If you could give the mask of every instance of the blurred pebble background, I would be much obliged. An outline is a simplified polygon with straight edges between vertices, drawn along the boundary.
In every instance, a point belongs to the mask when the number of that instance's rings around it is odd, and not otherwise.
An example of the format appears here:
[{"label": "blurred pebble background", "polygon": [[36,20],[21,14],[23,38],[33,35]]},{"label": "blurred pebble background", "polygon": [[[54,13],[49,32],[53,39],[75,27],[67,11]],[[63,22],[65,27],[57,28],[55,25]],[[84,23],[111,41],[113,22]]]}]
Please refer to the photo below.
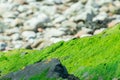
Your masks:
[{"label": "blurred pebble background", "polygon": [[63,40],[67,41],[75,37],[82,37],[95,35],[100,33],[104,30],[109,27],[113,27],[116,24],[120,22],[120,0],[0,0],[0,51],[5,51],[15,49],[25,48],[26,49],[38,49],[40,50],[52,44]]}]

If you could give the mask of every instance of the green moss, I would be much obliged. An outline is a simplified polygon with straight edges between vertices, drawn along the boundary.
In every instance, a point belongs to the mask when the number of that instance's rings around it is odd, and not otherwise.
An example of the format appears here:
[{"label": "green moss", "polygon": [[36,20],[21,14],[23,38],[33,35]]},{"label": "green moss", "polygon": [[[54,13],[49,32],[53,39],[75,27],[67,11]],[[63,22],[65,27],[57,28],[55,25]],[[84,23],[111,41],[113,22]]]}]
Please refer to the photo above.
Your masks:
[{"label": "green moss", "polygon": [[[67,42],[62,42],[64,41],[55,44],[40,51],[36,50],[18,50],[10,51],[6,53],[0,53],[1,54],[0,59],[0,67],[1,75],[4,75],[10,72],[16,71],[21,69],[25,67],[27,65],[29,65],[41,60],[53,58],[58,58],[61,60],[62,64],[66,66],[69,73],[74,74],[74,75],[79,77],[82,80],[87,80],[85,79],[92,80],[96,80],[101,79],[106,80],[110,80],[114,78],[119,78],[120,76],[120,36],[120,24],[118,24],[118,25],[112,28],[107,30],[102,33],[101,34],[90,37],[86,37],[84,38],[71,40]],[[27,52],[29,54],[22,55],[20,54],[23,52]]]}]

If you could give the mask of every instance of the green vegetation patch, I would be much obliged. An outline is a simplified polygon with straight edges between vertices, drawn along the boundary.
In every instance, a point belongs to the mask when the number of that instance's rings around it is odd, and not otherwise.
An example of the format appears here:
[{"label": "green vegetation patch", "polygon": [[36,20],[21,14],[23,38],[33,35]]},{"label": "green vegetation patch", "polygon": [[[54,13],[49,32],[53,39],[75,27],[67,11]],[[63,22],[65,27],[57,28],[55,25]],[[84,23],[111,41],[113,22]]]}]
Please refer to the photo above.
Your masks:
[{"label": "green vegetation patch", "polygon": [[21,49],[23,50],[18,50],[10,51],[5,53],[1,52],[0,55],[0,73],[2,76],[8,73],[22,69],[26,66],[42,60],[54,58],[59,58],[62,63],[62,64],[66,66],[67,69],[70,74],[73,74],[78,77],[82,80],[96,80],[100,79],[107,80],[111,80],[115,78],[118,79],[120,78],[120,38],[120,24],[118,24],[118,25],[114,27],[109,29],[98,35],[97,35],[91,37],[87,37],[79,39],[74,39],[67,42],[64,42],[62,41],[44,49],[40,51],[36,50],[27,50]]}]

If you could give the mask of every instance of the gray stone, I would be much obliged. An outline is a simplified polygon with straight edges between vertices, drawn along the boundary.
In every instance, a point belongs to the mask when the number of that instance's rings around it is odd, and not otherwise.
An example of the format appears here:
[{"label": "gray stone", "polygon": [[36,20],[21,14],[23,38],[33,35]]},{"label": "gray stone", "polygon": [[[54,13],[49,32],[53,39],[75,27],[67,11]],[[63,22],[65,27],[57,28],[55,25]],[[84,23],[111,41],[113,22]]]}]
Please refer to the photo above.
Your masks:
[{"label": "gray stone", "polygon": [[79,11],[83,10],[83,6],[81,2],[80,1],[76,3],[70,6],[71,7],[67,9],[64,13],[64,15],[68,17],[73,16],[75,16]]},{"label": "gray stone", "polygon": [[20,5],[17,9],[19,12],[23,12],[28,11],[28,10],[27,6],[24,5]]},{"label": "gray stone", "polygon": [[65,16],[60,16],[56,18],[53,22],[55,24],[56,23],[60,23],[66,20]]},{"label": "gray stone", "polygon": [[31,46],[32,48],[36,48],[40,45],[42,45],[40,44],[44,42],[44,40],[42,39],[38,39],[40,40],[36,40]]},{"label": "gray stone", "polygon": [[94,12],[90,9],[88,9],[83,12],[79,13],[79,15],[76,15],[74,19],[74,21],[91,21],[92,20],[94,16]]},{"label": "gray stone", "polygon": [[0,33],[4,32],[4,30],[8,28],[4,23],[0,22]]},{"label": "gray stone", "polygon": [[[42,61],[41,60],[32,65],[27,66],[25,69],[15,72],[10,73],[1,78],[0,79],[1,80],[6,80],[10,78],[10,79],[15,80],[22,80],[20,79],[24,77],[25,80],[28,80],[32,78],[30,77],[32,77],[39,74],[39,75],[46,71],[48,72],[44,74],[46,75],[46,77],[51,79],[52,78],[58,79],[58,78],[62,79],[60,78],[64,79],[71,80],[78,80],[80,79],[74,76],[75,75],[68,74],[67,70],[61,63],[58,59],[52,59],[48,60]],[[27,55],[25,54],[29,54],[26,52],[21,53],[24,54],[20,57]]]},{"label": "gray stone", "polygon": [[[63,29],[62,29],[63,31],[65,30],[65,33],[70,35],[70,34],[74,34],[74,32],[76,29],[77,28],[77,24],[71,21],[65,21],[61,24],[61,27],[63,27]],[[63,29],[65,29],[63,30]]]},{"label": "gray stone", "polygon": [[39,15],[25,22],[24,25],[23,29],[26,30],[32,30],[37,31],[35,30],[39,27],[43,27],[41,28],[45,27],[44,24],[48,22],[49,22],[49,17],[47,15],[43,14],[39,14]]},{"label": "gray stone", "polygon": [[23,31],[25,32],[21,32],[23,33],[21,34],[24,40],[34,39],[36,37],[36,33],[32,31]]},{"label": "gray stone", "polygon": [[10,36],[12,40],[19,40],[20,38],[20,34],[18,33],[16,33]]},{"label": "gray stone", "polygon": [[102,21],[106,19],[107,17],[108,19],[108,14],[105,12],[100,12],[97,16],[93,18],[93,21],[102,20]]},{"label": "gray stone", "polygon": [[65,34],[65,32],[59,30],[54,28],[49,28],[51,29],[46,29],[44,33],[46,38],[47,36],[48,38],[51,37],[59,37]]},{"label": "gray stone", "polygon": [[90,29],[83,27],[80,31],[79,30],[75,36],[76,37],[82,37],[87,36],[91,36],[91,33],[93,33],[93,31],[94,30]]},{"label": "gray stone", "polygon": [[7,44],[3,42],[0,42],[0,52],[1,50],[5,50],[5,49],[7,46]]},{"label": "gray stone", "polygon": [[0,35],[0,41],[10,41],[12,39],[8,36]]},{"label": "gray stone", "polygon": [[58,4],[62,4],[63,2],[63,0],[54,0],[54,3]]},{"label": "gray stone", "polygon": [[55,6],[41,6],[40,11],[50,16],[54,16],[55,15],[57,11],[57,7]]},{"label": "gray stone", "polygon": [[22,47],[25,43],[23,41],[19,40],[15,41],[12,41],[13,46],[14,44],[14,49],[18,49],[22,48]]},{"label": "gray stone", "polygon": [[16,28],[6,29],[5,32],[6,35],[11,35],[15,33],[19,33],[19,31],[20,33],[19,28],[18,28],[14,27]]}]

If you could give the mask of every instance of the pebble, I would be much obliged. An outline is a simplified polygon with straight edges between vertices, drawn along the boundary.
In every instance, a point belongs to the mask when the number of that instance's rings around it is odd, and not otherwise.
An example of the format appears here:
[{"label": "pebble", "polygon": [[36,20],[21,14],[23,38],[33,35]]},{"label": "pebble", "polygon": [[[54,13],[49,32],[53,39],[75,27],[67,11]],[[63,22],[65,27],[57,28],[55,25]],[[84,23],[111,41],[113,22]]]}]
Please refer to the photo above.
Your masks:
[{"label": "pebble", "polygon": [[5,50],[5,49],[7,45],[6,43],[2,42],[0,42],[0,51]]},{"label": "pebble", "polygon": [[94,31],[94,35],[99,34],[105,30],[105,28],[102,28]]},{"label": "pebble", "polygon": [[[95,35],[100,33],[106,29],[106,28],[113,27],[115,24],[120,23],[120,1],[118,0],[69,0],[0,0],[0,46],[0,50],[7,50],[23,48],[30,49],[38,49],[40,50],[54,43],[61,41],[66,41],[70,40],[74,37],[78,37],[82,38],[83,37]],[[2,47],[4,43],[4,48]]]},{"label": "pebble", "polygon": [[22,36],[24,40],[34,39],[36,37],[36,33],[32,31],[24,31],[23,33],[22,31]]},{"label": "pebble", "polygon": [[59,37],[65,34],[65,32],[59,30],[54,28],[49,28],[51,29],[46,29],[44,34],[46,38],[53,37]]}]

